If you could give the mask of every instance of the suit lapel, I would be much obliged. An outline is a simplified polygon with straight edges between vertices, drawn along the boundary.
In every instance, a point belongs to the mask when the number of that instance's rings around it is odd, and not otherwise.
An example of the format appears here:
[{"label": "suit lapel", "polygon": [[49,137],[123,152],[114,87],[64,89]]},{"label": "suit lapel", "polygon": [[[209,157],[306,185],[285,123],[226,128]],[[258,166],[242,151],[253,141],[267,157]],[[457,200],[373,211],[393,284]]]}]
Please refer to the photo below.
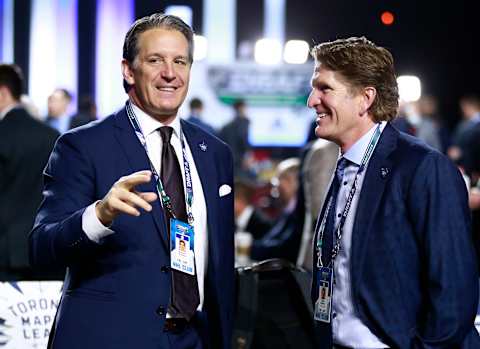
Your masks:
[{"label": "suit lapel", "polygon": [[[149,161],[146,153],[135,133],[131,125],[125,110],[124,108],[115,115],[115,136],[129,163],[131,169],[129,172],[131,173],[143,170],[150,170]],[[159,200],[155,200],[152,204],[152,211],[150,215],[151,216],[164,244],[165,248],[169,247],[168,235],[166,229],[166,225],[164,217],[164,213]],[[152,176],[152,182],[138,186],[138,190],[144,192],[153,192],[157,193],[154,176]]]},{"label": "suit lapel", "polygon": [[389,124],[387,124],[369,162],[362,186],[353,229],[352,236],[351,273],[353,287],[357,286],[360,278],[366,251],[366,246],[369,242],[369,238],[372,232],[371,226],[374,219],[382,219],[382,217],[378,217],[377,213],[389,176],[387,171],[392,171],[392,167],[393,163],[389,156],[396,147],[398,135],[397,131]]}]

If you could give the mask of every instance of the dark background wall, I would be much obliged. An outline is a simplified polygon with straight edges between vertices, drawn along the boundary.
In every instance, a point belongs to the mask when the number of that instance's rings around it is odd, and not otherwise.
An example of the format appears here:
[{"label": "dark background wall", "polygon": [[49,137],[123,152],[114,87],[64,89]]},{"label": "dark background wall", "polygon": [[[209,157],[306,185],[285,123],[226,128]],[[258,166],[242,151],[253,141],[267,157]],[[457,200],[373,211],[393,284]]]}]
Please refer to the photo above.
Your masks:
[{"label": "dark background wall", "polygon": [[[459,118],[458,100],[461,95],[468,93],[480,94],[480,72],[477,55],[478,37],[480,33],[474,1],[458,1],[452,2],[401,0],[393,1],[379,1],[363,0],[309,1],[287,0],[286,23],[286,39],[304,39],[312,45],[327,40],[350,36],[365,36],[377,43],[390,49],[394,55],[398,74],[416,74],[422,81],[423,93],[436,95],[440,100],[441,111],[449,124],[453,125]],[[94,95],[95,68],[95,32],[96,0],[78,0],[79,54],[79,94],[90,93]],[[263,33],[263,22],[264,8],[262,0],[238,0],[237,6],[236,43],[246,40],[256,41]],[[16,63],[20,65],[28,78],[28,66],[31,0],[15,0],[14,5],[14,58]],[[148,0],[137,0],[135,4],[135,16],[138,18],[156,11],[163,11],[167,5],[190,5],[193,10],[193,27],[197,33],[202,34],[203,26],[203,1],[190,1],[172,0],[168,1]],[[390,26],[385,26],[380,21],[380,14],[387,9],[395,14],[395,22]]]}]

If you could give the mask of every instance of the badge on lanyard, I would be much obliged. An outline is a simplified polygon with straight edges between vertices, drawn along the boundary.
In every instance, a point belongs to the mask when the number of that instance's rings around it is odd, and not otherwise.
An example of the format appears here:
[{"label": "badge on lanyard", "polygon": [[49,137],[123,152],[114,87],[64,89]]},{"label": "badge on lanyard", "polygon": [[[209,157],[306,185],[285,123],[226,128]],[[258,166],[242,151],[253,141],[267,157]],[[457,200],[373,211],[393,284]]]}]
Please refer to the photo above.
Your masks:
[{"label": "badge on lanyard", "polygon": [[333,284],[333,269],[326,267],[321,267],[317,273],[318,297],[315,303],[314,319],[321,322],[330,323],[331,319],[331,312]]},{"label": "badge on lanyard", "polygon": [[171,267],[176,270],[195,276],[194,240],[194,231],[192,226],[186,223],[176,219],[170,219],[170,247]]}]

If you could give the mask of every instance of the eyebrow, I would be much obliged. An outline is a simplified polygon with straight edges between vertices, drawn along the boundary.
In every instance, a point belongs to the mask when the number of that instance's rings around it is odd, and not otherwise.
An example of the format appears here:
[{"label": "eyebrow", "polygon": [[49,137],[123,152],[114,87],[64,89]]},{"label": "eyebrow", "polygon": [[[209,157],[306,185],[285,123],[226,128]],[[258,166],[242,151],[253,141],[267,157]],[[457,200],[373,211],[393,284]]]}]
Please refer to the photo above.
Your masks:
[{"label": "eyebrow", "polygon": [[[148,58],[153,57],[161,57],[161,58],[165,57],[165,55],[161,53],[156,52],[152,52],[154,53],[151,53],[144,56]],[[184,59],[188,60],[188,55],[178,55],[173,57],[175,58],[173,59]]]}]

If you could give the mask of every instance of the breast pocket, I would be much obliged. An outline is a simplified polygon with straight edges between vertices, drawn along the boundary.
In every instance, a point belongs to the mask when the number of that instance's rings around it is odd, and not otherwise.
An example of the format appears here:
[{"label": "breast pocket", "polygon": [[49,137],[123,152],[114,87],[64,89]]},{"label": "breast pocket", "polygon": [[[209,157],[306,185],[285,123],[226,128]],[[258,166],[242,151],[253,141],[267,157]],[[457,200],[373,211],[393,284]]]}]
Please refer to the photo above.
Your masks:
[{"label": "breast pocket", "polygon": [[65,296],[70,297],[78,298],[82,298],[97,301],[112,301],[116,300],[116,293],[112,291],[106,291],[97,289],[85,288],[81,287],[83,288],[69,289],[65,291]]}]

